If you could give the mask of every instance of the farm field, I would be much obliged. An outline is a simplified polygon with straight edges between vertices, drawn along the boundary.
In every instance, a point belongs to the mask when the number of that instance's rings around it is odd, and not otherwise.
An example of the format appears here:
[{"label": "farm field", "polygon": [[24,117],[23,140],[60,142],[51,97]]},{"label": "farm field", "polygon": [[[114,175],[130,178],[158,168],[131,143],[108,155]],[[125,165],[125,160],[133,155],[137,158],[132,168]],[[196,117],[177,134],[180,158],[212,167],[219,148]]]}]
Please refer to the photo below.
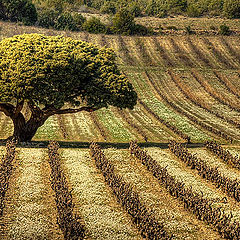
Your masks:
[{"label": "farm field", "polygon": [[[126,110],[120,111],[112,108],[99,110],[95,113],[78,113],[74,115],[54,116],[48,120],[35,136],[34,140],[49,140],[89,142],[89,141],[110,142],[128,142],[135,139],[141,142],[154,142],[165,143],[172,139],[185,142],[187,138],[194,143],[202,143],[207,140],[216,140],[220,143],[239,143],[240,139],[240,87],[239,83],[240,79],[240,49],[238,36],[227,37],[221,36],[168,36],[134,37],[95,35],[82,32],[78,33],[70,32],[60,32],[33,27],[28,28],[8,23],[2,23],[1,38],[23,33],[36,32],[47,34],[61,34],[115,49],[119,66],[123,72],[128,76],[138,93],[139,102],[132,112]],[[10,120],[1,114],[0,138],[5,138],[11,134],[12,128]]]},{"label": "farm field", "polygon": [[[112,108],[102,109],[92,113],[82,112],[76,114],[56,115],[50,118],[38,131],[31,144],[27,143],[17,146],[13,161],[9,155],[4,146],[0,146],[0,174],[6,172],[7,192],[0,194],[0,206],[3,210],[0,220],[0,239],[64,239],[64,226],[71,224],[78,229],[85,229],[85,239],[153,239],[154,234],[159,234],[157,239],[208,239],[240,239],[240,151],[240,36],[202,36],[190,35],[182,36],[166,35],[143,37],[134,36],[96,35],[80,32],[68,32],[21,26],[11,23],[0,22],[0,39],[18,34],[37,32],[49,35],[62,35],[90,42],[99,45],[113,48],[116,52],[118,65],[121,70],[130,80],[138,94],[138,103],[132,111]],[[13,133],[12,121],[0,112],[0,137],[1,143]],[[205,146],[206,141],[215,141],[232,155],[218,154],[214,154],[210,147]],[[60,147],[51,154],[47,145],[49,140],[59,141]],[[130,152],[128,143],[136,139],[141,149],[134,145]],[[89,147],[91,141],[98,142],[102,149],[93,146]],[[183,144],[187,149],[179,148],[172,140]],[[5,165],[6,158],[10,162],[10,171]],[[65,212],[70,219],[64,221]],[[64,189],[64,193],[59,193],[57,189]]]},{"label": "farm field", "polygon": [[[54,195],[49,178],[51,168],[48,162],[48,152],[46,148],[17,148],[14,166],[5,200],[5,205],[1,219],[1,239],[47,239],[64,239],[56,221],[57,217],[56,204],[54,200]],[[101,170],[97,168],[94,160],[90,155],[89,149],[60,148],[60,164],[66,177],[69,189],[73,189],[72,194],[74,206],[74,212],[80,216],[86,229],[86,239],[142,239],[140,232],[133,220],[116,196],[102,174]],[[213,224],[208,225],[196,216],[196,212],[187,210],[182,201],[172,195],[168,188],[154,177],[152,173],[137,157],[131,156],[130,151],[126,149],[106,148],[103,152],[117,174],[121,176],[124,181],[130,184],[139,195],[140,202],[153,212],[157,221],[163,223],[164,229],[169,235],[173,235],[173,239],[223,239],[217,231]],[[192,191],[201,194],[203,198],[212,202],[213,209],[221,208],[221,213],[227,215],[232,213],[234,221],[239,223],[240,219],[239,210],[239,202],[214,185],[211,181],[206,180],[197,174],[197,171],[190,168],[178,158],[168,149],[153,147],[145,149],[161,168],[166,168],[168,173],[177,180],[184,182],[186,188],[191,187]],[[209,166],[218,166],[222,174],[233,179],[240,180],[239,170],[235,169],[215,156],[205,148],[195,148],[188,150],[206,160]],[[234,147],[234,153],[240,154],[240,148]],[[0,148],[1,155],[5,154],[5,148]]]}]

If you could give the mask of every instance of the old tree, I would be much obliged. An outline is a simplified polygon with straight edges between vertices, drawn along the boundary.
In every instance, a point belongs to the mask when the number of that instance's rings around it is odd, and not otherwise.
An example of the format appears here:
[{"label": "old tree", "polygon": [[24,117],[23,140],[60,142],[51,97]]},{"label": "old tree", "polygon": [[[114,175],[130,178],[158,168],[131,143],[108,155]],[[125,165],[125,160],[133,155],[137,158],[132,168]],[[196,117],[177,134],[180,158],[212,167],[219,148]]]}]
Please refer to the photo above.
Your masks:
[{"label": "old tree", "polygon": [[[132,86],[124,75],[120,73],[115,62],[115,55],[111,49],[101,48],[85,42],[59,36],[47,36],[36,34],[24,34],[5,39],[0,42],[0,111],[12,119],[14,127],[14,131],[13,135],[20,141],[30,141],[33,137],[40,126],[52,115],[57,114],[76,113],[82,111],[86,111],[91,112],[110,105],[121,108],[128,108],[132,110],[137,100],[137,95]],[[27,117],[25,107],[30,113]]]}]

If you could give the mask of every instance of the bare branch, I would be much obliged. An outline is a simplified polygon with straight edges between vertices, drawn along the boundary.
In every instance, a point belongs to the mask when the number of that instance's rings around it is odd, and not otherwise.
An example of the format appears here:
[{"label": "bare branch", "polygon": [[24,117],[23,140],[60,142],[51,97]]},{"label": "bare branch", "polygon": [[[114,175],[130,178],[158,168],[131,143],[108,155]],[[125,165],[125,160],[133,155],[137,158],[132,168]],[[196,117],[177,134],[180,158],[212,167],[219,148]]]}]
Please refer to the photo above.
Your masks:
[{"label": "bare branch", "polygon": [[66,109],[54,109],[50,110],[52,109],[46,110],[49,111],[45,114],[51,115],[58,114],[62,114],[75,113],[83,111],[92,112],[96,110],[98,110],[92,107],[80,107],[82,108],[74,109],[70,109],[72,108]]}]

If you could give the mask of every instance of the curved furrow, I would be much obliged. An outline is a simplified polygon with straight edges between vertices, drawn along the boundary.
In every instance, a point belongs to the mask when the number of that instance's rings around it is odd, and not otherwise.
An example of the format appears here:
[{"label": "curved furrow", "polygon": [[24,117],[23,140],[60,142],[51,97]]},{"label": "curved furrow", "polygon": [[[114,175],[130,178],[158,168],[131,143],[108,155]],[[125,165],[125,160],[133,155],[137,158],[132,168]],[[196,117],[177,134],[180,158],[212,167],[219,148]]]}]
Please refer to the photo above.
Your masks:
[{"label": "curved furrow", "polygon": [[196,59],[203,61],[201,62],[206,66],[204,67],[211,68],[216,68],[216,67],[213,63],[206,55],[201,49],[200,47],[195,45],[195,41],[194,43],[190,37],[187,38],[187,43],[191,51],[194,55]]},{"label": "curved furrow", "polygon": [[[231,141],[233,140],[233,138],[221,130],[216,129],[216,128],[208,124],[204,123],[205,119],[199,113],[198,117],[195,117],[195,114],[196,116],[195,110],[190,113],[189,114],[189,110],[183,109],[179,105],[182,101],[182,99],[172,101],[176,96],[176,94],[175,93],[171,93],[172,89],[173,88],[169,88],[169,84],[165,86],[167,90],[167,95],[166,95],[163,90],[162,92],[151,77],[148,74],[148,80],[149,78],[150,82],[157,92],[158,94],[161,98],[163,100],[171,107],[176,111],[186,117],[195,124],[202,129],[202,128],[212,133],[216,136],[218,136],[226,140]],[[171,94],[171,100],[169,97]],[[178,102],[178,104],[174,104],[177,102]]]},{"label": "curved furrow", "polygon": [[[159,89],[161,86],[165,86],[167,88],[168,94],[168,95],[172,97],[170,99],[174,101],[177,105],[187,112],[193,115],[201,121],[205,121],[209,125],[218,130],[224,131],[227,135],[228,134],[234,138],[239,137],[236,139],[239,139],[240,135],[236,134],[238,131],[235,125],[237,124],[237,122],[234,126],[233,123],[234,122],[228,123],[225,118],[219,119],[218,118],[214,113],[208,111],[200,106],[199,106],[190,100],[188,98],[185,94],[185,91],[181,91],[181,87],[178,87],[178,82],[176,82],[171,71],[167,71],[169,76],[167,85],[164,81],[160,81],[162,85],[159,85]],[[158,78],[159,80],[162,78]],[[236,126],[239,127],[239,125]]]},{"label": "curved furrow", "polygon": [[122,110],[118,109],[116,111],[119,116],[133,129],[141,136],[141,140],[142,138],[146,143],[148,140],[148,138],[145,132],[140,126],[136,124],[128,113]]},{"label": "curved furrow", "polygon": [[130,140],[130,139],[134,139],[136,137],[132,131],[128,129],[124,126],[124,122],[119,118],[109,109],[99,109],[96,113],[97,118],[100,123],[104,128],[106,130],[107,136],[111,141],[118,142],[126,142]]},{"label": "curved furrow", "polygon": [[114,40],[115,40],[117,44],[118,50],[122,59],[123,64],[126,65],[130,65],[135,66],[137,64],[136,61],[135,56],[134,58],[132,54],[129,50],[129,47],[124,40],[122,36],[118,35]]},{"label": "curved furrow", "polygon": [[231,61],[224,55],[223,55],[221,51],[217,49],[211,41],[207,38],[201,38],[202,42],[206,45],[206,47],[216,59],[223,64],[225,68],[230,69],[236,69],[236,68],[235,64],[231,63]]},{"label": "curved furrow", "polygon": [[213,72],[218,79],[220,83],[221,82],[229,92],[236,96],[237,99],[240,100],[240,94],[236,89],[229,79],[223,76],[220,72],[217,71],[213,71]]},{"label": "curved furrow", "polygon": [[176,57],[177,58],[182,62],[184,63],[184,66],[192,68],[195,67],[195,61],[194,63],[190,57],[189,59],[189,54],[187,54],[187,52],[180,47],[173,38],[169,38],[169,42],[174,53]]},{"label": "curved furrow", "polygon": [[[182,53],[187,55],[188,57],[192,62],[196,68],[202,68],[204,67],[204,63],[202,62],[201,64],[201,61],[198,56],[197,57],[195,53],[189,44],[189,43],[188,39],[191,37],[189,36],[187,37],[185,36],[177,38],[175,38],[175,40],[176,43],[179,47],[179,49]],[[211,66],[207,66],[208,68]]]},{"label": "curved furrow", "polygon": [[[159,122],[163,121],[171,125],[175,125],[176,130],[183,133],[187,139],[191,138],[191,141],[200,142],[208,140],[206,139],[211,139],[211,137],[203,132],[197,128],[184,116],[180,115],[166,105],[166,104],[159,100],[157,91],[150,85],[148,80],[146,81],[147,77],[145,73],[141,72],[142,73],[129,74],[129,75],[134,86],[138,92],[142,97],[141,99],[146,105],[149,108],[150,112],[153,112],[157,116],[153,118],[158,119],[156,120],[163,119]],[[150,114],[151,117],[153,114]]]},{"label": "curved furrow", "polygon": [[57,115],[57,120],[59,127],[60,128],[63,139],[68,139],[69,137],[68,133],[66,129],[65,120],[61,115]]},{"label": "curved furrow", "polygon": [[152,54],[149,53],[149,50],[145,44],[145,41],[146,43],[148,36],[147,38],[141,37],[138,37],[134,38],[134,43],[137,50],[137,54],[140,56],[141,60],[146,68],[146,66],[158,66],[158,63],[157,63],[155,58],[152,57]]},{"label": "curved furrow", "polygon": [[190,140],[191,138],[186,134],[182,132],[182,131],[175,127],[176,126],[167,121],[163,119],[152,111],[145,103],[140,100],[139,101],[139,102],[146,111],[162,124],[172,131],[174,131],[172,132],[188,142],[190,142]]},{"label": "curved furrow", "polygon": [[97,113],[92,112],[90,115],[90,117],[96,128],[99,132],[102,137],[105,141],[108,139],[107,135],[106,130],[102,125],[99,120],[96,114]]},{"label": "curved furrow", "polygon": [[[129,115],[130,115],[139,123],[139,127],[144,129],[144,131],[148,140],[148,141],[155,142],[166,142],[170,139],[174,139],[179,137],[177,136],[174,135],[176,134],[169,133],[169,129],[167,128],[165,129],[160,122],[154,119],[155,118],[150,116],[152,115],[147,112],[140,104],[136,106],[134,111],[129,111]],[[179,142],[181,139],[179,138]]]},{"label": "curved furrow", "polygon": [[[180,71],[174,70],[181,79],[181,82],[185,84],[189,90],[190,94],[195,96],[196,100],[198,100],[199,99],[201,103],[212,111],[216,113],[229,119],[231,119],[236,122],[239,122],[240,113],[234,111],[227,106],[222,104],[210,95],[203,87],[194,77],[191,72],[195,71],[192,68],[192,71]],[[205,84],[214,84],[218,82],[218,81],[212,72],[212,70],[208,71],[203,71],[199,70],[194,72],[199,73],[200,73],[205,76],[204,77],[203,79],[207,79]]]},{"label": "curved furrow", "polygon": [[[176,132],[178,132],[180,137],[181,138],[185,138],[183,139],[188,140],[191,138],[186,134],[180,132],[182,131],[179,130],[168,121],[163,119],[160,114],[159,116],[151,110],[142,100],[143,100],[149,97],[144,93],[151,93],[146,89],[150,87],[148,86],[143,86],[140,82],[138,77],[138,81],[135,81],[135,78],[132,73],[126,73],[126,72],[123,74],[128,75],[137,90],[138,94],[142,96],[141,101],[140,99],[140,104],[135,107],[130,113],[130,114],[136,116],[133,118],[140,118],[140,125],[144,126],[144,130],[148,129],[148,133],[147,136],[150,142],[154,140],[152,139],[156,139],[159,143],[159,139],[161,141],[168,141],[168,140],[176,137]],[[143,104],[145,105],[143,108]],[[172,133],[174,133],[173,137]],[[175,134],[174,132],[175,129]]]},{"label": "curved furrow", "polygon": [[36,140],[61,140],[62,138],[61,132],[59,131],[59,127],[57,119],[57,115],[52,115],[54,116],[49,117],[44,124],[44,125],[39,128],[33,139]]},{"label": "curved furrow", "polygon": [[221,43],[230,54],[232,56],[237,60],[239,65],[240,65],[240,54],[237,49],[233,49],[235,48],[228,42],[228,38],[226,37],[222,37],[220,38],[219,38]]},{"label": "curved furrow", "polygon": [[197,106],[205,110],[209,113],[214,115],[219,118],[231,124],[240,129],[240,123],[234,120],[224,116],[212,110],[211,109],[208,104],[204,104],[199,98],[194,95],[194,92],[189,90],[188,86],[183,83],[184,81],[179,79],[179,77],[175,75],[172,71],[169,70],[168,72],[171,77],[172,81],[173,80],[177,87],[188,100]]},{"label": "curved furrow", "polygon": [[151,37],[150,39],[152,43],[150,44],[153,46],[154,52],[156,56],[156,57],[161,64],[162,65],[166,67],[173,67],[177,65],[175,63],[168,54],[165,48],[161,45],[160,40],[162,40],[156,37]]},{"label": "curved furrow", "polygon": [[192,70],[192,74],[193,76],[204,89],[205,91],[209,93],[209,95],[215,99],[222,104],[227,106],[231,109],[235,111],[240,112],[240,107],[222,96],[222,95],[218,93],[216,89],[213,88],[208,82],[203,80],[198,73],[194,70]]}]

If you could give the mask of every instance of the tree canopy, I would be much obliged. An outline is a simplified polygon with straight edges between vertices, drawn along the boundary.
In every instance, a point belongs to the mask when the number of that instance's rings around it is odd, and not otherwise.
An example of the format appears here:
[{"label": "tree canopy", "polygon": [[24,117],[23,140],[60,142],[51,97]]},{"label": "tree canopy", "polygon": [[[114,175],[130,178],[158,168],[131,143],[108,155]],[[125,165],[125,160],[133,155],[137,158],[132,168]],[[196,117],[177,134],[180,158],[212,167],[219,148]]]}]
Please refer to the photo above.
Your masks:
[{"label": "tree canopy", "polygon": [[[12,119],[15,127],[14,131],[18,138],[23,139],[20,135],[25,133],[18,133],[17,127],[19,116],[24,117],[21,111],[25,102],[30,109],[32,114],[30,120],[21,123],[27,132],[31,128],[30,125],[37,125],[41,126],[47,118],[55,114],[73,113],[85,110],[88,111],[94,111],[100,108],[110,105],[121,108],[128,108],[132,110],[137,100],[137,95],[128,79],[124,75],[120,73],[116,64],[116,57],[112,49],[105,48],[101,48],[89,43],[60,36],[46,36],[38,34],[24,34],[2,40],[0,43],[0,110]],[[68,108],[64,108],[67,104]]]}]

